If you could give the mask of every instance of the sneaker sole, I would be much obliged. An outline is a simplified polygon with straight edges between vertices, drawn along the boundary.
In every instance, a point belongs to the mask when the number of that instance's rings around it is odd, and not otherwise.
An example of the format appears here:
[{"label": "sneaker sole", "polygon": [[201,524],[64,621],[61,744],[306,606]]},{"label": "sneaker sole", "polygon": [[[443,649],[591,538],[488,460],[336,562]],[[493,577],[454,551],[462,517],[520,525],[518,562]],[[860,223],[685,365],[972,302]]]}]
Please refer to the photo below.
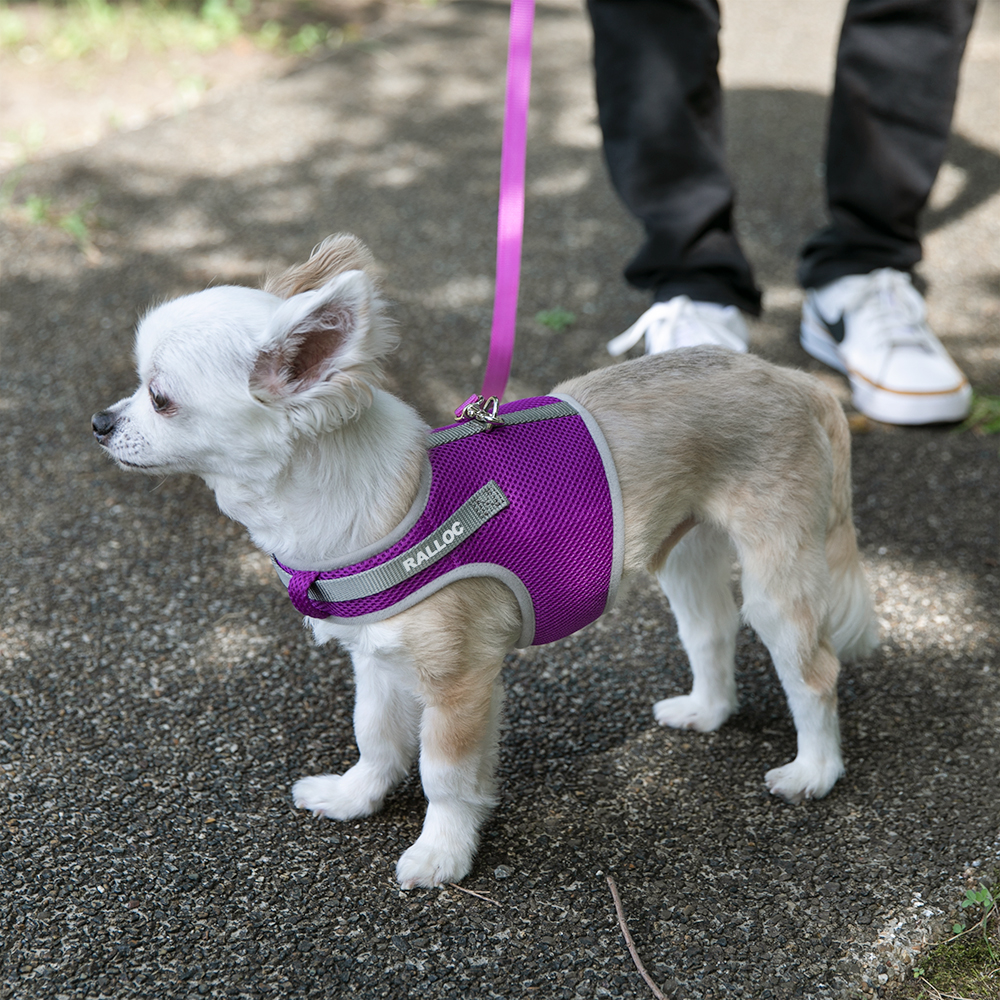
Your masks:
[{"label": "sneaker sole", "polygon": [[970,410],[972,391],[968,382],[964,382],[954,389],[936,393],[909,393],[890,390],[869,381],[846,367],[831,337],[812,317],[805,307],[800,328],[800,343],[805,351],[820,361],[848,376],[852,391],[852,402],[858,411],[877,421],[899,425],[917,425],[935,423],[951,423],[966,419]]}]

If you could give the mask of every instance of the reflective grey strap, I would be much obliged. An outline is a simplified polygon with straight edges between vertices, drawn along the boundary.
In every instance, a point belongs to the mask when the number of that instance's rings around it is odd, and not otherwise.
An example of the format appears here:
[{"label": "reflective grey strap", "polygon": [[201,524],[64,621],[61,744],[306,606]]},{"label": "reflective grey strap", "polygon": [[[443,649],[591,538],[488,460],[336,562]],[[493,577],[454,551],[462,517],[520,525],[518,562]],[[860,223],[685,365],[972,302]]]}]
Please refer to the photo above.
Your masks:
[{"label": "reflective grey strap", "polygon": [[493,428],[481,422],[473,420],[429,433],[427,439],[429,448],[454,441],[472,434],[486,432],[501,433],[502,426],[525,423],[565,416],[575,415],[578,411],[568,402],[561,401],[514,412],[501,414],[503,425]]},{"label": "reflective grey strap", "polygon": [[[338,603],[372,596],[400,583],[444,557],[495,515],[509,506],[509,501],[496,483],[491,480],[467,500],[435,530],[421,541],[396,557],[376,567],[342,578],[316,580],[310,590],[310,595],[315,600]],[[279,575],[286,586],[291,577],[276,565]]]}]

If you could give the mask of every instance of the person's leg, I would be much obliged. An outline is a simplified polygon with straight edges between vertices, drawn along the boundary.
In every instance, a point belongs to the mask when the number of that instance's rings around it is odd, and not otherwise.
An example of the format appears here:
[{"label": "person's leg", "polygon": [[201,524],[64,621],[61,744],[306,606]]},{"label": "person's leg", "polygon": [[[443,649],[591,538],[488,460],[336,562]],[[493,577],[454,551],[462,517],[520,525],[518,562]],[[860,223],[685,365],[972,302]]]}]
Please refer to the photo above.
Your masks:
[{"label": "person's leg", "polygon": [[810,354],[849,375],[855,406],[865,414],[889,423],[914,424],[959,420],[967,415],[972,394],[968,382],[926,323],[924,301],[911,282],[910,271],[922,256],[917,224],[944,155],[957,88],[959,67],[975,9],[975,0],[850,0],[839,45],[827,149],[827,184],[831,223],[812,237],[804,246],[798,278],[807,290],[801,329],[802,345]]},{"label": "person's leg", "polygon": [[715,0],[587,0],[594,31],[596,88],[605,154],[613,184],[629,210],[643,223],[647,239],[624,273],[634,287],[651,290],[657,302],[684,295],[695,301],[736,306],[755,315],[760,312],[760,293],[732,229],[733,190],[725,169],[722,130],[721,89],[717,73],[719,13]]},{"label": "person's leg", "polygon": [[909,272],[921,257],[917,223],[942,161],[950,128],[960,65],[977,0],[849,0],[838,50],[834,92],[831,106],[826,159],[826,182],[831,223],[812,237],[804,246],[799,276],[804,288],[818,288],[846,275],[867,273],[883,267]]}]

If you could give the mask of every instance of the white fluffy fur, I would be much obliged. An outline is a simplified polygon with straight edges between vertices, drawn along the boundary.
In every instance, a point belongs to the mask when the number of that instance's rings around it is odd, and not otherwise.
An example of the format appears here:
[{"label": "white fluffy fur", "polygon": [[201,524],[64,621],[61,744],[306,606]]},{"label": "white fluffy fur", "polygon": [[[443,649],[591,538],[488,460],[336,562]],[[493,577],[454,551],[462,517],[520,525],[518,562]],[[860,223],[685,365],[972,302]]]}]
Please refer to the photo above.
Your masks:
[{"label": "white fluffy fur", "polygon": [[[734,556],[743,566],[743,614],[768,646],[786,692],[799,737],[795,760],[766,774],[769,789],[793,802],[825,795],[843,771],[837,717],[837,654],[864,655],[875,642],[871,597],[858,558],[851,516],[848,430],[839,405],[817,381],[749,357],[696,348],[617,365],[558,387],[581,401],[598,419],[616,461],[625,505],[625,571],[653,571],[670,601],[694,676],[691,693],[656,702],[653,715],[663,725],[709,732],[721,726],[737,707],[733,654],[739,618],[730,579]],[[192,471],[206,479],[223,511],[245,524],[256,544],[292,567],[321,569],[379,539],[397,524],[416,496],[427,429],[412,408],[380,388],[379,360],[396,342],[365,268],[371,257],[352,237],[332,237],[305,264],[269,281],[270,292],[238,287],[213,288],[157,307],[144,318],[137,333],[139,388],[93,421],[101,445],[122,467],[154,473]],[[317,641],[339,640],[351,653],[357,685],[354,722],[360,760],[344,774],[302,778],[292,790],[296,805],[338,820],[373,814],[418,757],[428,808],[422,834],[398,861],[397,876],[405,888],[457,881],[470,871],[480,828],[496,801],[495,772],[502,693],[500,666],[520,632],[518,605],[505,587],[492,579],[458,582],[387,622],[360,627],[311,622]]]}]

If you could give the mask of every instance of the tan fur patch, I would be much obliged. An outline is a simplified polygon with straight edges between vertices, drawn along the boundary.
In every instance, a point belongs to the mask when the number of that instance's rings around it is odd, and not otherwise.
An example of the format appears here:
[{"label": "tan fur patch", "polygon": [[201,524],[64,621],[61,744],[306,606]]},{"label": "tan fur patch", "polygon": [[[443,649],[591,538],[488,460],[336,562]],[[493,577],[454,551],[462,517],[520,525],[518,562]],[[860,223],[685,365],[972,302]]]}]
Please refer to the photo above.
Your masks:
[{"label": "tan fur patch", "polygon": [[462,682],[447,690],[445,700],[436,705],[429,706],[425,713],[421,742],[423,750],[433,758],[455,764],[459,763],[480,749],[487,730],[493,695],[493,682],[480,674],[476,676],[466,676]]},{"label": "tan fur patch", "polygon": [[502,668],[503,658],[520,632],[520,615],[514,595],[500,582],[484,578],[465,580],[445,588],[401,615],[406,618],[403,640],[412,654],[418,672],[421,696],[428,707],[422,739],[423,749],[437,759],[459,763],[479,748],[486,732],[492,705],[494,683]]},{"label": "tan fur patch", "polygon": [[358,238],[348,234],[338,234],[327,238],[315,248],[307,261],[276,274],[266,276],[263,286],[264,291],[285,298],[321,287],[338,274],[351,270],[368,270],[374,262],[371,252]]},{"label": "tan fur patch", "polygon": [[696,526],[698,522],[693,516],[689,516],[674,528],[662,544],[653,558],[649,561],[648,568],[651,573],[655,573],[659,568],[663,566],[671,551],[690,530]]},{"label": "tan fur patch", "polygon": [[812,657],[802,663],[802,673],[803,679],[808,686],[822,695],[825,701],[831,701],[836,705],[837,691],[837,681],[840,669],[840,664],[828,640],[824,639],[818,645]]}]

